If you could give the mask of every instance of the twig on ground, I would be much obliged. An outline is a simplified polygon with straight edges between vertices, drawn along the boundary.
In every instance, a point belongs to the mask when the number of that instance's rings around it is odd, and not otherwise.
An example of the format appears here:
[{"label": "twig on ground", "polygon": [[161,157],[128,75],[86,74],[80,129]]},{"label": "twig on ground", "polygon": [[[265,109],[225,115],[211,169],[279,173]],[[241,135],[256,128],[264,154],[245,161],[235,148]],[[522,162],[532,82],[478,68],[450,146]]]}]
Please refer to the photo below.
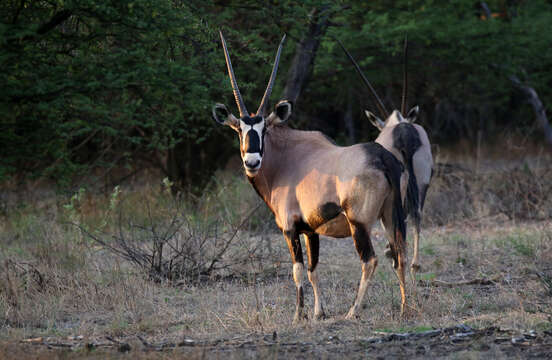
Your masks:
[{"label": "twig on ground", "polygon": [[428,281],[420,280],[418,283],[423,286],[429,286],[427,285],[438,287],[453,287],[471,285],[496,285],[501,276],[496,276],[490,279],[482,278],[453,282],[449,282],[441,280],[434,280]]}]

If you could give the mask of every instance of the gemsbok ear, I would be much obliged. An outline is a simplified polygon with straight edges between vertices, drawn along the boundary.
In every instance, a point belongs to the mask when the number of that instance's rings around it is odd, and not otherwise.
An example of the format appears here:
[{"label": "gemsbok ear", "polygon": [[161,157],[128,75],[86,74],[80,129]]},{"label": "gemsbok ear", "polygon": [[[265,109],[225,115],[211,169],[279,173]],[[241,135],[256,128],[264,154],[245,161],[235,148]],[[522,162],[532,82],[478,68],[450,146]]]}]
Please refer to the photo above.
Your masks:
[{"label": "gemsbok ear", "polygon": [[381,131],[384,128],[385,124],[384,122],[375,115],[369,111],[367,110],[365,110],[365,114],[368,118],[371,123],[377,128]]},{"label": "gemsbok ear", "polygon": [[269,126],[285,122],[290,118],[292,111],[292,102],[286,100],[282,100],[277,103],[273,112],[267,117],[266,121]]},{"label": "gemsbok ear", "polygon": [[213,106],[212,111],[212,116],[215,121],[220,124],[229,126],[235,128],[239,126],[239,120],[232,114],[228,111],[227,107],[223,104],[218,103]]},{"label": "gemsbok ear", "polygon": [[418,105],[414,107],[407,113],[406,120],[410,123],[414,123],[417,119],[419,112],[419,107]]}]

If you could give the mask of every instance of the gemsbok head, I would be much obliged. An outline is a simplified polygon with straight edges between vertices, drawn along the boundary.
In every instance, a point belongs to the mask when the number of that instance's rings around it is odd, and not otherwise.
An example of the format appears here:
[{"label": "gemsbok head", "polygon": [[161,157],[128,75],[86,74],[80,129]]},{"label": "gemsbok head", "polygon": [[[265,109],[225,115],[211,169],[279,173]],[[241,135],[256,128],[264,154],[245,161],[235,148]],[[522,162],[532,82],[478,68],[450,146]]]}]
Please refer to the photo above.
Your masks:
[{"label": "gemsbok head", "polygon": [[279,48],[267,89],[256,114],[248,114],[239,91],[224,38],[221,33],[221,39],[234,95],[240,114],[239,119],[230,113],[224,105],[217,104],[213,108],[212,115],[217,122],[230,126],[239,133],[243,164],[249,181],[274,214],[276,223],[283,233],[291,255],[297,297],[294,321],[302,320],[304,299],[303,290],[303,254],[299,235],[304,233],[308,262],[308,278],[312,285],[314,293],[314,319],[324,317],[324,313],[316,269],[319,255],[319,234],[339,238],[352,236],[361,261],[362,274],[357,295],[346,317],[351,318],[357,316],[369,281],[375,270],[377,261],[370,237],[372,224],[382,218],[399,282],[401,295],[401,313],[406,309],[406,301],[404,271],[405,263],[405,216],[402,205],[407,183],[407,176],[401,163],[383,147],[376,143],[357,144],[349,147],[339,147],[320,132],[295,130],[288,127],[284,122],[291,116],[292,104],[284,100],[277,103],[273,112],[265,118],[263,112],[275,80],[282,44]]},{"label": "gemsbok head", "polygon": [[377,107],[385,122],[366,109],[365,114],[373,125],[381,131],[375,141],[394,154],[408,170],[409,178],[406,199],[406,211],[415,224],[413,257],[411,265],[411,277],[415,282],[415,274],[421,268],[418,256],[421,216],[427,192],[433,172],[433,160],[430,143],[427,134],[421,125],[415,124],[419,113],[419,106],[413,106],[404,117],[407,106],[407,42],[405,38],[404,50],[403,88],[401,106],[401,111],[395,110],[390,114],[353,57],[338,39],[340,45],[354,66],[372,96]]},{"label": "gemsbok head", "polygon": [[235,76],[225,40],[221,31],[220,34],[221,40],[223,47],[228,71],[234,95],[238,108],[240,117],[236,118],[227,108],[224,104],[217,104],[213,107],[212,114],[213,118],[220,124],[228,125],[238,133],[240,141],[240,150],[243,163],[247,176],[252,177],[256,175],[261,166],[264,152],[264,139],[267,128],[279,123],[287,120],[291,113],[291,103],[286,101],[282,101],[276,105],[275,111],[265,118],[264,113],[272,91],[278,68],[282,48],[286,36],[284,35],[280,43],[269,81],[263,97],[256,113],[249,113],[241,96]]}]

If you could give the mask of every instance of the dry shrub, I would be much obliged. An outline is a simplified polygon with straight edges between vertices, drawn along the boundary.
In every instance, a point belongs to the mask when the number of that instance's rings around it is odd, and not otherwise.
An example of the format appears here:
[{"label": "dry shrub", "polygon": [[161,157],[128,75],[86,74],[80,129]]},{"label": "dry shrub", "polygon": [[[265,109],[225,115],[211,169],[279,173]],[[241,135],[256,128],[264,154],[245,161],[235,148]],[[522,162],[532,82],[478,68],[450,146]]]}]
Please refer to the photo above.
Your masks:
[{"label": "dry shrub", "polygon": [[509,219],[528,220],[541,220],[549,218],[552,214],[552,182],[550,181],[552,174],[552,168],[541,168],[531,169],[528,164],[502,173],[491,174],[483,184],[482,192],[487,195],[485,201],[490,202],[492,207],[491,211],[505,214]]},{"label": "dry shrub", "polygon": [[[73,222],[82,232],[84,236],[116,255],[128,261],[156,281],[200,281],[215,274],[220,274],[228,268],[250,262],[252,258],[258,258],[263,241],[258,241],[256,246],[245,251],[234,251],[240,239],[247,236],[252,237],[265,233],[272,222],[267,218],[268,214],[259,199],[251,202],[250,189],[247,193],[240,184],[244,180],[235,179],[226,183],[213,183],[201,197],[172,196],[169,183],[164,189],[143,194],[130,193],[126,194],[117,189],[112,195],[109,206],[101,216],[103,221],[88,224],[84,222]],[[226,255],[233,254],[231,259]],[[241,210],[245,205],[245,211]]]},{"label": "dry shrub", "polygon": [[436,173],[432,180],[424,211],[427,219],[434,224],[441,225],[461,219],[473,219],[485,217],[504,216],[511,220],[541,220],[549,218],[552,214],[552,182],[548,180],[552,177],[552,167],[534,167],[524,164],[513,168],[489,171],[477,173],[461,166],[450,164],[437,164]]},{"label": "dry shrub", "polygon": [[470,186],[470,181],[471,173],[462,167],[448,164],[437,164],[436,168],[436,172],[432,179],[424,207],[424,212],[425,218],[434,223],[441,225],[459,218],[469,217],[473,216],[473,207],[472,190]]}]

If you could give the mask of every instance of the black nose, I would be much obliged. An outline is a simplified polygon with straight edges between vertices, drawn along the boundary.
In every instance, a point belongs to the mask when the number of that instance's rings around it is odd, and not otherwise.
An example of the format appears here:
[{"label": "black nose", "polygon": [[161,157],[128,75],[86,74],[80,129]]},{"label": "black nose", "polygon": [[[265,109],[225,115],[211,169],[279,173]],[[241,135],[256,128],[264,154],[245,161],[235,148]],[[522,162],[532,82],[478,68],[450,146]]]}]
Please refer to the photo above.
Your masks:
[{"label": "black nose", "polygon": [[245,166],[248,168],[255,168],[260,164],[260,160],[256,159],[257,160],[250,161],[246,160],[245,162]]}]

